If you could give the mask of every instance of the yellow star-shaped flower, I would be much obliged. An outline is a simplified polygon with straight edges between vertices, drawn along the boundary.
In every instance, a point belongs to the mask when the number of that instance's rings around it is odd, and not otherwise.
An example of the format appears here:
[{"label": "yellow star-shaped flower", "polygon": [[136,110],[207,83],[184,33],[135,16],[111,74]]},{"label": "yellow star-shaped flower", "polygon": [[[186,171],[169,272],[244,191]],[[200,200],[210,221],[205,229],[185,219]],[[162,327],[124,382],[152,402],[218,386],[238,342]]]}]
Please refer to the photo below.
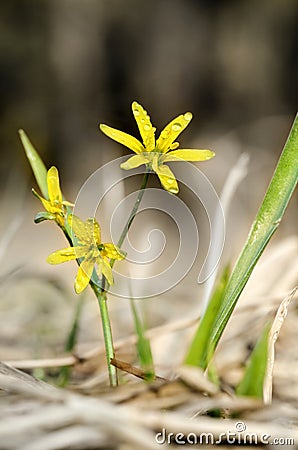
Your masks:
[{"label": "yellow star-shaped flower", "polygon": [[84,222],[76,216],[69,216],[69,223],[77,240],[77,246],[65,248],[48,255],[47,262],[51,264],[59,264],[68,261],[82,258],[75,281],[75,291],[79,294],[86,288],[91,278],[93,271],[96,265],[96,270],[99,277],[103,274],[111,286],[113,282],[112,270],[109,263],[109,259],[118,260],[124,259],[124,254],[112,243],[101,244],[101,236],[100,227],[95,218],[89,218]]},{"label": "yellow star-shaped flower", "polygon": [[47,219],[54,220],[62,227],[64,227],[64,223],[65,209],[66,206],[74,206],[69,202],[63,200],[62,195],[60,187],[59,176],[58,171],[56,167],[52,166],[47,173],[47,183],[49,200],[42,197],[33,189],[31,190],[34,194],[42,203],[45,209],[49,214],[40,213],[37,215],[36,222]]},{"label": "yellow star-shaped flower", "polygon": [[121,168],[127,170],[138,167],[143,164],[149,166],[158,176],[163,187],[168,191],[175,194],[179,191],[178,185],[175,176],[168,166],[163,163],[182,160],[189,161],[204,161],[213,158],[215,153],[209,150],[185,149],[176,149],[180,146],[176,139],[188,125],[192,118],[192,114],[188,112],[179,116],[170,122],[161,132],[159,138],[155,140],[155,129],[152,125],[149,116],[142,106],[134,101],[132,104],[132,111],[138,126],[143,142],[143,144],[137,139],[126,133],[108,126],[104,124],[100,124],[101,131],[109,137],[127,147],[137,154],[127,160],[125,163],[121,164]]}]

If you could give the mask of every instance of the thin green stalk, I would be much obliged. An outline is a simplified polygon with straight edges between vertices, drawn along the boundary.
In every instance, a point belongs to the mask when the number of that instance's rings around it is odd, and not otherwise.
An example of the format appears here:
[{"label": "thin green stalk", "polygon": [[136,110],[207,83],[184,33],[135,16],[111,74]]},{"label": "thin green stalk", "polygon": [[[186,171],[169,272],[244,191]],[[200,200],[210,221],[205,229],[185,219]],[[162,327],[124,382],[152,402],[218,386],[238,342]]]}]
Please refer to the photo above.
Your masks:
[{"label": "thin green stalk", "polygon": [[[120,249],[125,239],[134,219],[138,210],[146,188],[150,172],[150,168],[146,166],[146,171],[143,178],[142,184],[139,191],[137,198],[128,219],[123,229],[117,244],[117,245]],[[105,291],[107,289],[105,277],[103,276],[102,275],[101,286],[102,291]],[[111,268],[114,266],[115,260],[111,260],[110,263]]]},{"label": "thin green stalk", "polygon": [[[111,363],[111,359],[114,358],[114,351],[112,334],[110,321],[108,312],[106,291],[108,287],[105,277],[102,276],[100,290],[93,282],[91,285],[94,292],[97,297],[100,309],[104,338],[109,376],[111,386],[117,386],[118,383],[117,370]],[[135,217],[141,202],[149,178],[150,168],[147,167],[137,198],[119,239],[117,245],[120,249],[124,241]],[[109,264],[113,267],[115,260],[111,260]]]},{"label": "thin green stalk", "polygon": [[[120,249],[122,245],[130,228],[135,217],[139,207],[145,191],[147,184],[150,172],[150,168],[148,167],[147,166],[143,179],[137,198],[131,212],[129,217],[124,227],[120,237],[117,244],[117,245]],[[113,267],[114,263],[114,259],[111,262],[111,267]]]},{"label": "thin green stalk", "polygon": [[[134,219],[138,210],[146,188],[150,172],[150,168],[146,166],[146,171],[143,178],[142,184],[139,191],[137,198],[128,219],[125,225],[118,241],[117,245],[120,249],[125,239]],[[101,290],[104,291],[107,289],[106,282],[106,280],[104,276],[102,276],[101,285]],[[111,268],[114,266],[115,260],[111,260],[110,263]]]},{"label": "thin green stalk", "polygon": [[150,381],[154,380],[155,376],[154,366],[152,353],[149,339],[145,335],[145,327],[142,319],[141,318],[133,298],[131,298],[130,303],[132,314],[133,314],[134,324],[137,336],[137,349],[140,362],[142,368],[144,372],[145,380],[150,382]]},{"label": "thin green stalk", "polygon": [[111,326],[108,312],[107,303],[107,299],[106,292],[98,288],[91,280],[90,284],[97,298],[99,306],[101,318],[105,348],[106,358],[109,376],[110,386],[115,388],[118,384],[117,369],[111,364],[111,360],[115,357],[114,351],[113,340]]},{"label": "thin green stalk", "polygon": [[[77,341],[79,322],[83,305],[82,299],[79,297],[77,304],[73,319],[71,325],[64,347],[64,352],[72,352],[75,346]],[[70,366],[62,366],[59,372],[58,381],[58,385],[62,387],[66,386],[68,384],[70,376]]]}]

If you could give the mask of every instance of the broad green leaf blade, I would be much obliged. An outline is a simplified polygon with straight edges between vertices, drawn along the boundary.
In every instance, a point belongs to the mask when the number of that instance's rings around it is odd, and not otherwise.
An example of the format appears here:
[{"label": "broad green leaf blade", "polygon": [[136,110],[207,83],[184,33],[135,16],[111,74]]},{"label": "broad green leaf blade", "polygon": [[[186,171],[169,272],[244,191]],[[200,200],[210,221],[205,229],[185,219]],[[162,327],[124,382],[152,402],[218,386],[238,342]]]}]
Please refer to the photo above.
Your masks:
[{"label": "broad green leaf blade", "polygon": [[47,171],[46,167],[38,153],[33,146],[29,139],[24,130],[19,130],[19,135],[25,151],[27,157],[32,169],[38,185],[42,194],[48,200],[47,175]]},{"label": "broad green leaf blade", "polygon": [[221,300],[220,305],[215,300],[211,301],[200,324],[193,343],[186,358],[185,364],[198,365],[205,370],[212,357],[223,332],[237,303],[239,297],[261,255],[280,222],[297,183],[298,173],[298,115],[297,115],[269,186],[245,244],[229,279]]},{"label": "broad green leaf blade", "polygon": [[137,347],[140,364],[145,373],[145,377],[146,381],[151,381],[155,378],[154,365],[153,360],[150,343],[149,339],[146,338],[145,333],[145,328],[140,317],[134,301],[132,298],[130,302],[133,316],[135,329],[137,336]]},{"label": "broad green leaf blade", "polygon": [[[205,338],[207,348],[203,355],[201,350],[201,357],[197,359],[196,363],[200,365],[203,369],[206,368],[215,351],[217,345],[235,307],[240,295],[261,255],[280,222],[297,183],[298,173],[298,115],[297,115],[284,148],[277,165],[271,181],[260,208],[257,214],[246,242],[238,259],[232,273],[225,290],[220,307],[217,311],[212,320],[208,322],[210,326],[208,339]],[[190,364],[194,364],[192,353],[190,359],[188,354],[187,360]],[[210,317],[213,315],[209,312]]]},{"label": "broad green leaf blade", "polygon": [[251,229],[247,240],[237,261],[226,289],[220,310],[212,328],[210,331],[211,337],[211,341],[210,345],[213,353],[235,307],[239,297],[263,251],[282,220],[283,215],[297,183],[298,175],[298,114],[297,114],[288,138],[275,170],[269,186]]},{"label": "broad green leaf blade", "polygon": [[267,369],[268,357],[268,347],[269,333],[271,328],[271,324],[269,322],[264,329],[262,334],[253,351],[251,355],[243,377],[241,381],[236,389],[236,394],[240,396],[248,396],[263,399],[263,387]]},{"label": "broad green leaf blade", "polygon": [[205,370],[206,367],[206,361],[209,360],[210,346],[210,330],[213,325],[214,321],[218,314],[222,301],[223,296],[228,280],[230,273],[229,267],[226,267],[223,272],[214,292],[211,297],[204,315],[201,319],[196,333],[189,349],[184,363],[188,365],[198,366]]}]

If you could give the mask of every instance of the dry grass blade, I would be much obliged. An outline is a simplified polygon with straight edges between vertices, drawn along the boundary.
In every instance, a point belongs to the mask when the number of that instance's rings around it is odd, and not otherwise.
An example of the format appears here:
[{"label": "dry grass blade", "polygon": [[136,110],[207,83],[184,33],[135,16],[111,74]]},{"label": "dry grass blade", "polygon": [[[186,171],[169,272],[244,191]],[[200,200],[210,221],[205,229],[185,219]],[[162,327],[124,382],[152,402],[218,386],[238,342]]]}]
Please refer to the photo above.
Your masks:
[{"label": "dry grass blade", "polygon": [[281,303],[278,309],[273,323],[269,334],[268,345],[268,360],[267,371],[264,383],[263,396],[265,404],[270,404],[272,400],[272,389],[273,371],[275,355],[275,343],[279,335],[282,326],[287,315],[288,307],[297,290],[296,286],[289,294]]},{"label": "dry grass blade", "polygon": [[28,393],[33,395],[35,394],[39,396],[45,396],[49,395],[52,396],[56,389],[48,384],[36,379],[33,377],[25,373],[20,371],[9,365],[2,362],[0,362],[0,389],[7,390],[8,392],[13,391],[19,388],[22,393]]},{"label": "dry grass blade", "polygon": [[[90,428],[89,439],[89,448],[105,448],[107,444],[118,445],[124,442],[134,449],[155,450],[159,448],[155,441],[153,432],[145,424],[141,425],[135,420],[136,414],[127,408],[118,407],[97,399],[89,398],[52,387],[36,380],[32,377],[3,364],[0,379],[0,389],[25,396],[34,396],[39,399],[40,405],[32,411],[26,413],[3,418],[0,425],[0,435],[1,449],[25,450],[23,449],[54,450],[62,449],[58,431],[64,428],[62,432],[64,442],[69,435],[67,427],[75,427],[73,431],[78,432],[78,427],[83,427],[85,434]],[[86,448],[79,445],[77,441],[67,440],[66,448]]]},{"label": "dry grass blade", "polygon": [[197,391],[206,393],[210,395],[215,395],[219,390],[218,386],[213,383],[205,376],[203,371],[199,368],[191,366],[183,366],[175,370],[180,379],[189,386]]}]

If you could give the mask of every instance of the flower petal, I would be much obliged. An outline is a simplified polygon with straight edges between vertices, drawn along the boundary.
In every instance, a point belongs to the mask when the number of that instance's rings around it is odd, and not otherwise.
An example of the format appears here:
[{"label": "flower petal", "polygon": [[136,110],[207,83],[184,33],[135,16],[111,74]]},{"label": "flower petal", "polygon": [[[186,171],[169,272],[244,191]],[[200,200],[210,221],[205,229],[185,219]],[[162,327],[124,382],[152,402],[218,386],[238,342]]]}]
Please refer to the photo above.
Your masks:
[{"label": "flower petal", "polygon": [[88,218],[85,224],[85,229],[88,236],[88,240],[92,242],[96,247],[101,244],[101,232],[99,223],[97,222],[95,218]]},{"label": "flower petal", "polygon": [[62,195],[60,187],[58,169],[54,166],[53,166],[48,170],[47,175],[47,182],[49,199],[52,204],[57,203],[57,204],[61,204],[62,200]]},{"label": "flower petal", "polygon": [[147,164],[149,161],[149,159],[144,156],[146,155],[141,154],[139,155],[135,155],[131,157],[125,162],[120,165],[121,168],[125,170],[129,170],[138,167],[143,164]]},{"label": "flower petal", "polygon": [[63,263],[77,258],[77,251],[80,252],[82,251],[76,249],[81,249],[84,247],[68,247],[52,253],[47,257],[47,262],[50,264],[54,264],[52,265]]},{"label": "flower petal", "polygon": [[102,258],[100,262],[100,264],[98,264],[99,269],[107,280],[109,284],[109,285],[113,285],[114,282],[113,277],[112,270],[108,261],[106,258]]},{"label": "flower petal", "polygon": [[78,270],[78,272],[75,281],[75,292],[78,294],[82,292],[88,285],[91,278],[94,267],[94,263],[95,263],[93,259],[85,259],[81,264]]},{"label": "flower petal", "polygon": [[125,256],[117,246],[112,243],[105,243],[107,244],[103,244],[103,249],[101,250],[101,254],[103,257],[107,257],[111,259],[117,260],[121,260],[125,258]]},{"label": "flower petal", "polygon": [[178,193],[179,190],[177,182],[173,173],[168,166],[164,165],[160,165],[155,168],[153,167],[158,176],[163,187],[168,191],[175,194]]},{"label": "flower petal", "polygon": [[73,207],[76,206],[72,203],[64,200],[63,202],[62,200],[62,204],[65,206]]},{"label": "flower petal", "polygon": [[150,151],[154,150],[155,146],[155,131],[156,129],[152,126],[151,122],[150,117],[145,109],[135,101],[132,104],[132,111],[138,126],[146,151],[150,152]]},{"label": "flower petal", "polygon": [[181,150],[176,150],[168,152],[163,158],[163,162],[176,161],[182,160],[187,161],[203,161],[208,160],[214,157],[215,153],[209,150],[187,149],[179,149]]},{"label": "flower petal", "polygon": [[104,124],[100,124],[100,130],[109,137],[114,140],[127,147],[131,150],[138,154],[144,151],[146,151],[141,143],[141,142],[134,137],[126,133],[108,126]]},{"label": "flower petal", "polygon": [[156,147],[160,152],[165,153],[168,151],[171,145],[190,122],[192,118],[192,114],[189,112],[181,115],[171,121],[162,131],[156,143]]},{"label": "flower petal", "polygon": [[79,240],[85,242],[87,241],[87,236],[86,232],[85,223],[77,216],[71,214],[71,215],[68,216],[68,222],[70,226],[72,231]]},{"label": "flower petal", "polygon": [[[38,193],[33,187],[32,189],[32,193],[40,200],[44,207],[46,211],[51,212],[53,212],[52,209],[50,201],[45,199],[41,196]],[[55,210],[54,212],[56,212]]]}]

